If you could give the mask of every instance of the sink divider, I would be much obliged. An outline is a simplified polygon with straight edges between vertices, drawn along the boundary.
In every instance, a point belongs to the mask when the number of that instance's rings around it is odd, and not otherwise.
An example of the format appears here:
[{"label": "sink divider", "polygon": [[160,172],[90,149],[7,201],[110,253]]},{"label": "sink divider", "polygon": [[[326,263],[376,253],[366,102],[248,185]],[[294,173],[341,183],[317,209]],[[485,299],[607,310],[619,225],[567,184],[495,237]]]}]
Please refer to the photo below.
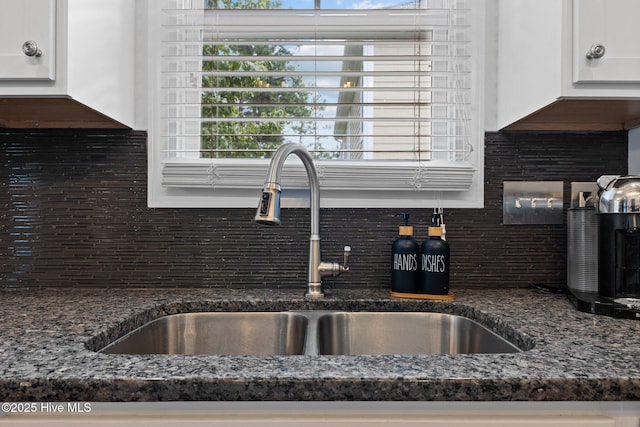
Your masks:
[{"label": "sink divider", "polygon": [[318,322],[321,317],[328,314],[340,313],[343,311],[329,310],[293,310],[293,312],[301,314],[306,317],[308,322],[305,336],[305,340],[303,354],[307,356],[312,356],[319,355],[319,329]]}]

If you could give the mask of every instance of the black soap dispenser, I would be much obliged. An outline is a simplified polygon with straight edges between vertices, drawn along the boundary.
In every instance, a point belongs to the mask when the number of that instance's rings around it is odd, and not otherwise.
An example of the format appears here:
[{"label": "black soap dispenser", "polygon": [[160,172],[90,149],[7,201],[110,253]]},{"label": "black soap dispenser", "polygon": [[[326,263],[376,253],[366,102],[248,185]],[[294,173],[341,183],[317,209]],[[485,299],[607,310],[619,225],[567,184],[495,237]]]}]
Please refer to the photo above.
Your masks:
[{"label": "black soap dispenser", "polygon": [[417,241],[413,237],[413,227],[408,224],[410,215],[406,213],[396,215],[403,217],[403,225],[399,227],[399,237],[392,243],[391,284],[391,291],[401,293],[415,293],[417,289],[419,277],[419,253],[420,247]]},{"label": "black soap dispenser", "polygon": [[432,223],[428,230],[429,237],[421,244],[421,263],[419,289],[420,293],[435,295],[447,295],[449,292],[449,282],[450,250],[448,242],[443,239],[442,214],[435,212],[432,218]]}]

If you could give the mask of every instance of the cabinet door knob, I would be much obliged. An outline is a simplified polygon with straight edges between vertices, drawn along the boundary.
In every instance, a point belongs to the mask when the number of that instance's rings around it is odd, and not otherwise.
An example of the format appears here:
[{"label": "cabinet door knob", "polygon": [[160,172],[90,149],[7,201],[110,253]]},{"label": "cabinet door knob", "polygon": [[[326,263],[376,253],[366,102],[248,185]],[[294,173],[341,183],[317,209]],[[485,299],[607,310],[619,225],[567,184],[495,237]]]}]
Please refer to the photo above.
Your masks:
[{"label": "cabinet door knob", "polygon": [[28,40],[23,43],[22,48],[23,53],[28,56],[33,57],[39,57],[42,55],[42,51],[38,48],[36,41]]},{"label": "cabinet door knob", "polygon": [[603,57],[605,53],[605,46],[599,43],[596,43],[591,46],[589,50],[586,54],[586,58],[589,59],[598,59]]}]

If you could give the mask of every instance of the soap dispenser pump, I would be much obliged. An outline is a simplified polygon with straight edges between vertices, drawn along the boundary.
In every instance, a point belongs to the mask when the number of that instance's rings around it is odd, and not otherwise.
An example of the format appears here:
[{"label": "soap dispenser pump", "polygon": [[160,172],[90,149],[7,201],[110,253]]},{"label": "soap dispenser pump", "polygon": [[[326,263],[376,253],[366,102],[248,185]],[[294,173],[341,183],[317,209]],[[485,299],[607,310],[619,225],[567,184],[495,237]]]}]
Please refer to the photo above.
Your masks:
[{"label": "soap dispenser pump", "polygon": [[399,237],[393,242],[392,247],[391,284],[391,288],[393,292],[406,293],[415,293],[417,290],[419,275],[419,253],[420,247],[417,241],[413,237],[413,227],[409,225],[409,219],[410,215],[407,213],[402,213],[395,216],[402,216],[404,224],[399,227]]},{"label": "soap dispenser pump", "polygon": [[444,212],[442,208],[434,208],[431,219],[431,227],[440,227],[442,232],[441,238],[446,241],[446,227],[444,221]]}]

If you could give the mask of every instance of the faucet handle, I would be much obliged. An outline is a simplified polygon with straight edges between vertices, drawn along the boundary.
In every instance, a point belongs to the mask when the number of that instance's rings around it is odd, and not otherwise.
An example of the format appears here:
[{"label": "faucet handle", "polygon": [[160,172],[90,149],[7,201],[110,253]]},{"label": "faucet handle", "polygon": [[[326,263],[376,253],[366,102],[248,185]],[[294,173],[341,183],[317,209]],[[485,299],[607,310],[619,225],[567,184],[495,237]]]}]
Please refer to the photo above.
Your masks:
[{"label": "faucet handle", "polygon": [[339,275],[344,272],[349,271],[349,258],[351,251],[351,246],[345,246],[344,251],[343,264],[341,265],[337,262],[321,262],[318,266],[318,271],[321,277],[328,277],[330,276],[335,277]]},{"label": "faucet handle", "polygon": [[343,271],[348,271],[350,267],[349,264],[349,259],[351,252],[351,247],[347,245],[348,246],[344,246],[344,252],[343,265],[342,267]]}]

